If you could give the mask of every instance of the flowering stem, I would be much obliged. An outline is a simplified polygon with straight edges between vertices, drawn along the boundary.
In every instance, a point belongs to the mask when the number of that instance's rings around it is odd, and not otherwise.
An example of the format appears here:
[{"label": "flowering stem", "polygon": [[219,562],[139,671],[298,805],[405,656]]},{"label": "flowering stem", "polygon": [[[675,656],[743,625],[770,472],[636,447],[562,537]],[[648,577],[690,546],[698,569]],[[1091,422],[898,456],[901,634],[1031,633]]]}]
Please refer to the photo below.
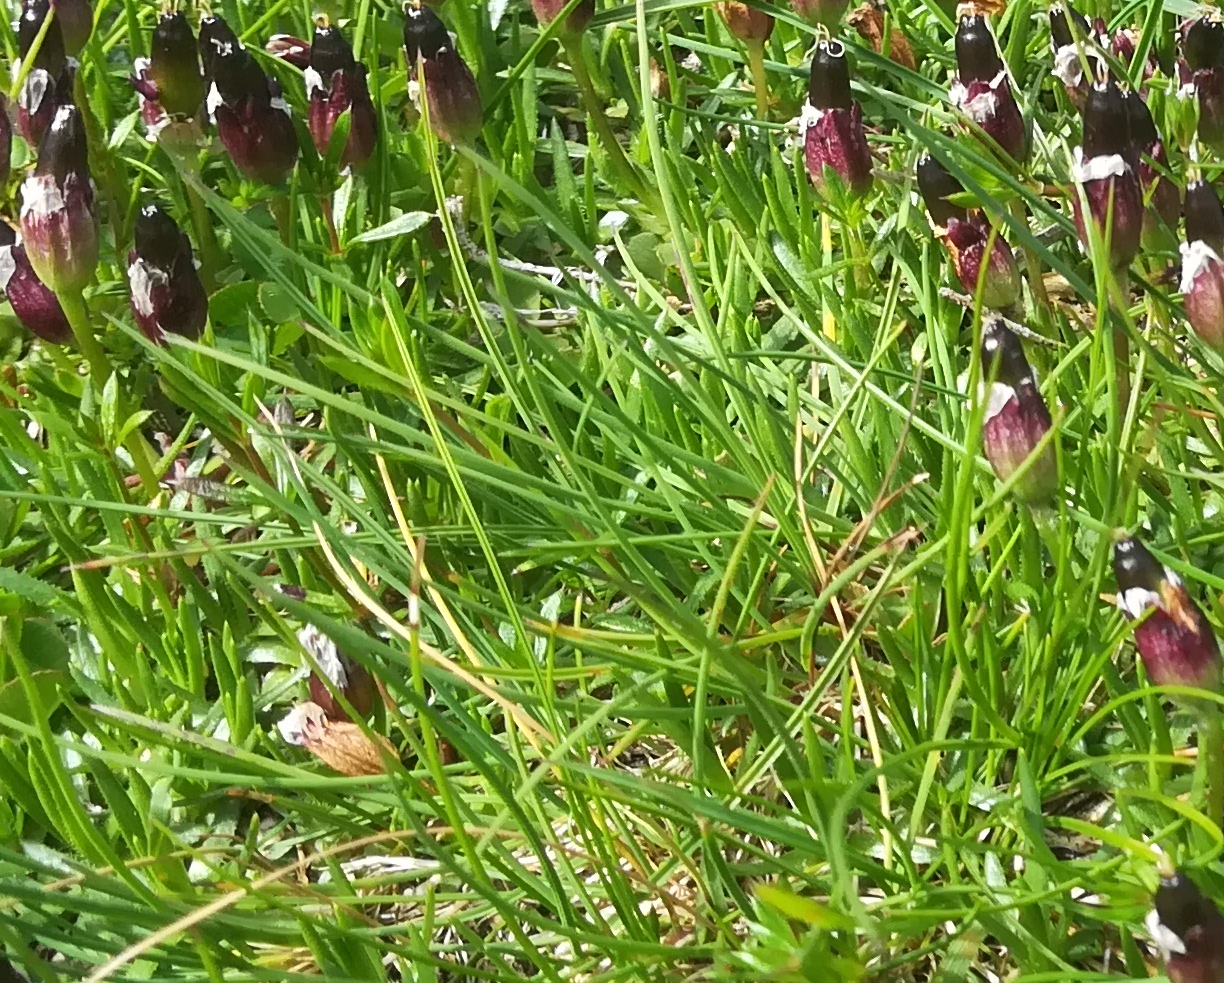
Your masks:
[{"label": "flowering stem", "polygon": [[[69,290],[57,295],[78,346],[89,365],[94,385],[100,395],[110,378],[112,370],[108,359],[92,330],[86,305],[80,290]],[[133,429],[124,440],[123,445],[128,451],[147,494],[151,497],[158,493],[159,487],[150,450],[138,429]]]},{"label": "flowering stem", "polygon": [[747,47],[756,103],[756,111],[759,120],[767,120],[769,115],[769,100],[768,87],[764,62],[764,45],[760,42],[748,42]]},{"label": "flowering stem", "polygon": [[589,74],[580,38],[567,36],[561,39],[587,114],[593,123],[600,141],[603,145],[610,164],[620,180],[626,184],[634,195],[644,202],[653,200],[645,184],[629,160],[612,130],[601,102]]}]

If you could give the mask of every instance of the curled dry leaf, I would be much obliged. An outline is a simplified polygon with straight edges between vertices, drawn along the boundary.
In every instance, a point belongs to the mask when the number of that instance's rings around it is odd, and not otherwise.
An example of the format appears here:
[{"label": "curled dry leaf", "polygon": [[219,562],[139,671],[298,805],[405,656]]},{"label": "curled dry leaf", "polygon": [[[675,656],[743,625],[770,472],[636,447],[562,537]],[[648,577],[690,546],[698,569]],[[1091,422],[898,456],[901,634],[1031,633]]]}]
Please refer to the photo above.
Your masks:
[{"label": "curled dry leaf", "polygon": [[376,743],[358,726],[350,722],[329,720],[323,709],[315,703],[306,702],[296,706],[277,724],[283,738],[288,743],[305,748],[334,770],[348,777],[385,774],[383,751],[394,756],[395,752],[389,741],[380,737]]},{"label": "curled dry leaf", "polygon": [[[882,54],[886,8],[881,0],[868,0],[849,14],[846,20],[872,48],[878,54]],[[916,60],[909,40],[893,21],[889,24],[888,39],[888,56],[896,63],[912,71],[916,70]]]}]

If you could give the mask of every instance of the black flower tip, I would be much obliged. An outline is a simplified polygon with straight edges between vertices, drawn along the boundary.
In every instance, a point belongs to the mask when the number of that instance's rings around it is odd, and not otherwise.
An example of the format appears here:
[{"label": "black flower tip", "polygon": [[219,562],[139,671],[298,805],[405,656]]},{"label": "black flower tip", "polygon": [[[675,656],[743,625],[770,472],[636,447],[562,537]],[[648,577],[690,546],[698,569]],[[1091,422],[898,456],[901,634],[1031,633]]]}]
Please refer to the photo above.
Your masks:
[{"label": "black flower tip", "polygon": [[993,80],[1004,67],[996,45],[995,39],[984,17],[974,14],[961,17],[955,37],[955,48],[959,80],[966,85],[973,81],[987,82]]},{"label": "black flower tip", "polygon": [[1187,876],[1179,872],[1163,879],[1155,897],[1155,908],[1162,925],[1184,941],[1194,929],[1202,929],[1219,920],[1219,912],[1213,902],[1204,896],[1196,884]]},{"label": "black flower tip", "polygon": [[206,76],[211,80],[215,74],[215,66],[218,59],[234,57],[242,49],[242,44],[224,19],[219,16],[210,15],[201,19],[198,39],[199,57]]},{"label": "black flower tip", "polygon": [[409,67],[415,66],[419,58],[431,59],[437,56],[438,52],[451,47],[451,39],[445,25],[428,6],[410,4],[405,8],[404,42]]},{"label": "black flower tip", "polygon": [[1124,592],[1133,588],[1140,588],[1152,591],[1158,591],[1165,578],[1165,572],[1163,566],[1137,538],[1130,537],[1118,541],[1114,548],[1114,571],[1119,591]]},{"label": "black flower tip", "polygon": [[1083,155],[1085,159],[1116,154],[1125,154],[1130,148],[1129,115],[1126,99],[1121,90],[1113,80],[1094,84],[1089,93],[1083,112]]},{"label": "black flower tip", "polygon": [[1205,241],[1212,245],[1224,243],[1224,208],[1217,193],[1211,184],[1201,179],[1190,183],[1186,189],[1184,207],[1186,226],[1186,237],[1188,242]]},{"label": "black flower tip", "polygon": [[1130,138],[1135,146],[1144,152],[1161,139],[1150,111],[1145,101],[1135,89],[1129,89],[1124,96],[1127,113]]},{"label": "black flower tip", "polygon": [[158,100],[166,112],[186,116],[194,115],[205,98],[196,38],[185,16],[180,12],[162,14],[153,34],[148,74],[156,84]]},{"label": "black flower tip", "polygon": [[931,219],[936,225],[945,226],[953,218],[964,220],[967,216],[967,210],[962,206],[951,203],[947,199],[964,191],[963,187],[957,179],[953,177],[938,159],[928,154],[919,159],[917,166],[917,180],[918,188]]},{"label": "black flower tip", "polygon": [[190,50],[192,57],[196,56],[196,38],[186,17],[181,11],[162,13],[153,33],[151,44],[151,56],[153,60],[168,59],[178,60],[184,58],[184,52]]},{"label": "black flower tip", "polygon": [[266,105],[272,96],[267,75],[220,17],[208,17],[201,22],[199,45],[201,61],[206,75],[216,87],[224,103],[231,106],[245,97],[251,97]]},{"label": "black flower tip", "polygon": [[16,245],[16,230],[6,222],[0,220],[0,248]]},{"label": "black flower tip", "polygon": [[811,66],[809,89],[809,100],[812,106],[819,110],[850,109],[852,105],[850,78],[845,46],[841,41],[834,39],[819,41]]},{"label": "black flower tip", "polygon": [[1209,16],[1205,16],[1191,22],[1184,28],[1182,42],[1182,51],[1188,67],[1193,71],[1220,67],[1224,67],[1224,23]]},{"label": "black flower tip", "polygon": [[[1064,4],[1056,4],[1050,8],[1049,16],[1051,35],[1054,45],[1059,48],[1072,44],[1077,39],[1085,39],[1089,37],[1090,31],[1090,26],[1086,18],[1072,7]],[[1075,27],[1073,34],[1072,23]]]},{"label": "black flower tip", "polygon": [[53,175],[61,187],[70,175],[88,175],[88,145],[85,126],[80,111],[74,104],[68,103],[58,107],[56,113],[41,142],[35,174],[41,176]]},{"label": "black flower tip", "polygon": [[[22,59],[28,55],[51,10],[50,0],[26,0],[21,9],[18,26],[19,53]],[[66,66],[66,55],[62,32],[59,22],[56,18],[50,25],[34,60],[34,67],[44,69],[57,78]]]},{"label": "black flower tip", "polygon": [[170,266],[181,247],[181,232],[172,218],[158,204],[147,204],[140,209],[134,225],[134,245],[137,255],[159,266]]},{"label": "black flower tip", "polygon": [[325,80],[329,80],[336,71],[349,71],[355,67],[355,60],[352,48],[339,29],[326,23],[320,23],[316,25],[310,50],[310,66]]},{"label": "black flower tip", "polygon": [[982,367],[983,377],[1014,387],[1032,379],[1032,373],[1018,336],[997,319],[984,327],[981,345]]}]

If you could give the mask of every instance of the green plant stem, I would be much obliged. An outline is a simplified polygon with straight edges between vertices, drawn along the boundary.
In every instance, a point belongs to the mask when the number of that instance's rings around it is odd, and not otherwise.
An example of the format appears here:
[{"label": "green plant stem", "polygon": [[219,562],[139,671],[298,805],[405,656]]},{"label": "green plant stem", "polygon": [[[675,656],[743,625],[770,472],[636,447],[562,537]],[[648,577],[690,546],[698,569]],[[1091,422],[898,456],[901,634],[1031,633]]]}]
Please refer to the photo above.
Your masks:
[{"label": "green plant stem", "polygon": [[1224,823],[1224,722],[1222,722],[1220,707],[1213,702],[1204,712],[1199,729],[1199,752],[1204,758],[1205,763],[1207,816],[1212,822],[1218,825]]},{"label": "green plant stem", "polygon": [[608,157],[610,165],[620,180],[628,186],[639,200],[652,205],[657,202],[657,196],[652,193],[628,158],[612,130],[601,101],[595,89],[587,67],[580,37],[567,37],[561,39],[584,106]]},{"label": "green plant stem", "polygon": [[[84,298],[79,290],[71,290],[59,294],[58,298],[71,327],[75,340],[89,366],[92,380],[100,394],[109,379],[112,371],[109,361],[93,332]],[[151,497],[159,492],[159,485],[155,470],[153,453],[137,428],[130,432],[122,444],[128,451],[146,492]]]},{"label": "green plant stem", "polygon": [[220,247],[213,228],[210,214],[203,200],[189,182],[184,181],[183,185],[190,207],[193,225],[195,230],[200,261],[200,276],[207,293],[211,294],[215,290],[217,283],[216,278],[222,264]]},{"label": "green plant stem", "polygon": [[[1043,269],[1040,258],[1028,245],[1022,245],[1028,279],[1035,305],[1038,322],[1044,326],[1050,322],[1050,301],[1044,285]],[[1028,228],[1028,209],[1023,199],[1017,198],[1011,202],[1011,211],[1017,222]]]},{"label": "green plant stem", "polygon": [[747,47],[756,103],[757,118],[763,121],[768,119],[769,113],[769,94],[764,59],[764,44],[759,42],[749,42]]}]

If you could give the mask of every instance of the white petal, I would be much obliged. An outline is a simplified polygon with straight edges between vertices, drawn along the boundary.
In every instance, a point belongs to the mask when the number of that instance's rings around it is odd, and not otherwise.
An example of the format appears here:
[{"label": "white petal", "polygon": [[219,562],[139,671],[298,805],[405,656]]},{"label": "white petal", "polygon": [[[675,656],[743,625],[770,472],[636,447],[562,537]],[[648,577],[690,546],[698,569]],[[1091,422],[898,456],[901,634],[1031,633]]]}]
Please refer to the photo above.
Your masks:
[{"label": "white petal", "polygon": [[300,645],[311,654],[329,680],[339,689],[344,690],[348,684],[347,674],[341,660],[334,640],[312,625],[307,625],[300,630],[297,637]]},{"label": "white petal", "polygon": [[1076,147],[1074,151],[1074,158],[1072,172],[1073,180],[1080,184],[1115,176],[1121,176],[1129,170],[1129,166],[1121,155],[1099,155],[1084,161],[1082,147]]},{"label": "white petal", "polygon": [[138,258],[129,266],[128,275],[133,305],[139,314],[145,317],[153,316],[155,309],[151,294],[153,288],[164,286],[169,282],[165,272],[149,264],[143,258]]},{"label": "white petal", "polygon": [[6,245],[0,248],[0,292],[6,292],[8,284],[15,272],[15,261],[13,257],[13,246]]},{"label": "white petal", "polygon": [[1189,294],[1195,281],[1203,270],[1212,262],[1220,263],[1220,258],[1212,248],[1205,242],[1201,240],[1182,244],[1180,250],[1183,258],[1180,290],[1183,295]]},{"label": "white petal", "polygon": [[296,746],[308,746],[320,738],[326,726],[326,717],[322,709],[316,703],[306,702],[296,706],[283,718],[277,724],[277,728],[286,743]]},{"label": "white petal", "polygon": [[991,383],[987,396],[983,422],[988,422],[1000,413],[1011,399],[1016,395],[1014,388],[1003,383],[996,381]]},{"label": "white petal", "polygon": [[1132,587],[1116,595],[1116,605],[1123,614],[1132,620],[1136,620],[1144,615],[1150,608],[1159,606],[1160,596],[1154,592],[1142,587]]},{"label": "white petal", "polygon": [[1161,922],[1158,912],[1153,908],[1145,918],[1145,927],[1152,940],[1161,951],[1162,959],[1166,963],[1172,954],[1185,954],[1186,950],[1183,940],[1174,932]]},{"label": "white petal", "polygon": [[321,77],[315,69],[309,67],[304,70],[303,75],[306,94],[308,99],[312,96],[314,91],[323,87],[323,82]]},{"label": "white petal", "polygon": [[22,203],[20,214],[23,219],[28,215],[42,218],[57,212],[65,207],[63,195],[53,175],[31,175],[22,184]]}]

